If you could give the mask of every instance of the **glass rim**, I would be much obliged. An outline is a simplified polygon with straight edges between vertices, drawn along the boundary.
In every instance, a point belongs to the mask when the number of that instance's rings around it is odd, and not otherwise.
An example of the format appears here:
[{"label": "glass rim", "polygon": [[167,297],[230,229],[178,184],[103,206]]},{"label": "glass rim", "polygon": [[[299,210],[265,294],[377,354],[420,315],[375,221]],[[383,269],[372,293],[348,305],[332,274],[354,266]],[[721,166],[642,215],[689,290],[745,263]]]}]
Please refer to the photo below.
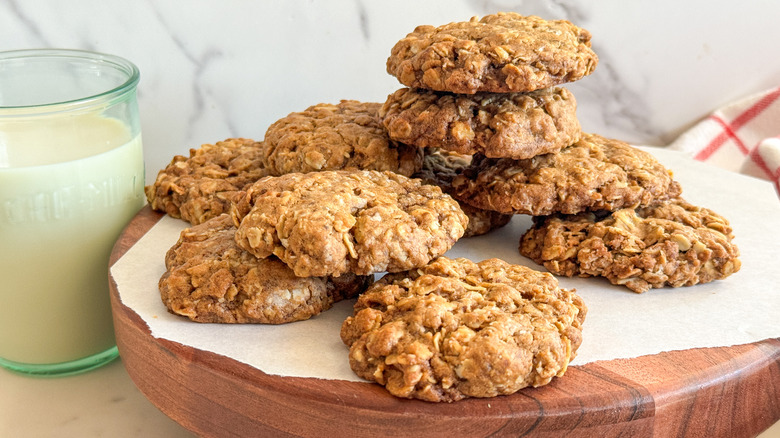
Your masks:
[{"label": "glass rim", "polygon": [[90,106],[96,103],[111,101],[116,97],[120,97],[135,89],[140,79],[140,72],[136,65],[123,57],[94,51],[74,49],[47,48],[49,49],[28,49],[4,51],[0,51],[0,62],[11,60],[45,58],[58,58],[87,61],[97,65],[106,64],[127,74],[127,79],[118,85],[99,93],[87,95],[79,98],[38,104],[24,105],[0,105],[0,117],[7,110],[17,111],[26,109],[30,110],[30,114],[40,114],[46,112],[52,112],[75,107]]}]

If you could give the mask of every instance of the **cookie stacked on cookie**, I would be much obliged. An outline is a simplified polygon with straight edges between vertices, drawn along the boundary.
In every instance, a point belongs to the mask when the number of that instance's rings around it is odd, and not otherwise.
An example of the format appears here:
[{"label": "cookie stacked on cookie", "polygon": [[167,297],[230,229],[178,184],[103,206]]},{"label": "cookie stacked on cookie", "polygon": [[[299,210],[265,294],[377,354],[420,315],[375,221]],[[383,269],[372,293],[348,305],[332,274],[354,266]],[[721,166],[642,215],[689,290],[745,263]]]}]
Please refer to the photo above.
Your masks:
[{"label": "cookie stacked on cookie", "polygon": [[576,114],[576,100],[570,91],[558,85],[579,79],[591,73],[599,60],[590,47],[590,33],[566,21],[548,21],[537,17],[508,13],[499,13],[464,22],[450,23],[439,27],[419,26],[394,46],[387,61],[387,71],[409,88],[399,89],[388,97],[380,113],[391,139],[425,149],[424,170],[418,176],[440,186],[458,199],[479,232],[506,224],[514,213],[470,201],[469,196],[457,196],[457,175],[472,167],[471,162],[481,157],[520,160],[558,151],[580,139],[581,129]]},{"label": "cookie stacked on cookie", "polygon": [[178,241],[167,253],[165,259],[166,271],[158,282],[162,301],[171,313],[187,317],[193,321],[207,323],[250,323],[279,324],[308,319],[331,307],[335,302],[358,295],[373,281],[371,277],[351,274],[339,276],[299,277],[284,263],[276,257],[258,258],[237,245],[235,238],[237,227],[231,215],[223,214],[182,231]]},{"label": "cookie stacked on cookie", "polygon": [[438,188],[393,172],[343,170],[305,173],[293,173],[261,179],[246,191],[245,198],[234,211],[234,218],[239,225],[235,237],[238,245],[259,258],[274,255],[286,263],[299,276],[338,276],[348,273],[363,275],[385,272],[396,272],[419,268],[446,252],[464,233],[468,221],[456,202]]},{"label": "cookie stacked on cookie", "polygon": [[413,146],[439,148],[466,155],[479,154],[491,158],[527,159],[541,154],[555,152],[575,142],[580,136],[580,125],[576,117],[576,101],[572,93],[558,85],[579,79],[591,73],[599,62],[596,54],[591,50],[590,33],[564,20],[549,21],[533,16],[524,16],[514,13],[500,13],[469,21],[451,23],[437,27],[419,26],[394,46],[387,61],[387,71],[407,87],[390,94],[381,111],[384,124],[391,138]]},{"label": "cookie stacked on cookie", "polygon": [[437,187],[388,171],[339,170],[267,176],[249,186],[234,203],[229,214],[222,214],[183,231],[177,243],[169,250],[165,260],[167,270],[159,282],[162,299],[170,311],[200,322],[247,323],[283,323],[309,318],[328,308],[337,301],[360,294],[372,281],[374,273],[403,271],[421,267],[443,254],[463,235],[468,220],[456,202]]}]

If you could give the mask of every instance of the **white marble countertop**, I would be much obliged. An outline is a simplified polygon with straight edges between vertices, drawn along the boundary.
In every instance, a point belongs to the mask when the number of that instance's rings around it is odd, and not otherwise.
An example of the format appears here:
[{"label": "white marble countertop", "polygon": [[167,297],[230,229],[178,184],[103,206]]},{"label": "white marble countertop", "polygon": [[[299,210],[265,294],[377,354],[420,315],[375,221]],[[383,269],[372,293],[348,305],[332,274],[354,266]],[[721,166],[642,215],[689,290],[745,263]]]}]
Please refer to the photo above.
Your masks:
[{"label": "white marble countertop", "polygon": [[[367,0],[332,0],[248,1],[170,0],[135,2],[115,0],[78,0],[74,3],[43,0],[5,0],[0,3],[0,50],[58,47],[93,50],[120,55],[139,65],[141,75],[139,90],[147,183],[177,154],[186,154],[189,148],[235,136],[262,139],[266,128],[279,118],[317,103],[349,99],[380,102],[401,85],[385,72],[385,61],[393,44],[420,24],[442,24],[505,10],[552,19],[565,18],[591,31],[600,63],[592,75],[568,86],[578,100],[578,116],[585,130],[637,144],[665,145],[717,108],[736,99],[779,85],[780,57],[776,56],[780,34],[780,2],[711,0],[632,2],[617,0],[452,0],[371,2]],[[0,370],[0,437],[175,437],[192,435],[160,412],[135,388],[120,360],[86,375],[57,379],[31,379]],[[776,425],[760,438],[780,438],[780,425]]]},{"label": "white marble countertop", "polygon": [[162,413],[137,389],[127,373],[120,359],[94,371],[79,375],[59,378],[38,378],[19,375],[0,368],[0,437],[30,438],[35,437],[77,437],[81,438],[104,437],[184,438],[195,436]]}]

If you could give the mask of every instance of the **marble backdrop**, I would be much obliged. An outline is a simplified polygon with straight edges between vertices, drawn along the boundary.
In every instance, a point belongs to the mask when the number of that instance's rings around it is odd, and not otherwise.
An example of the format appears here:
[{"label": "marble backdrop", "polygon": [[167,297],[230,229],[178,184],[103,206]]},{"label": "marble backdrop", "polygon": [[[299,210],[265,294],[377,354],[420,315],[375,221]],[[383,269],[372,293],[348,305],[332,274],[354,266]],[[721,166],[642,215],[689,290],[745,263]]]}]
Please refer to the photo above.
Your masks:
[{"label": "marble backdrop", "polygon": [[394,43],[420,24],[442,24],[501,11],[514,11],[550,19],[565,18],[591,31],[600,63],[592,75],[568,86],[579,100],[578,114],[584,129],[639,144],[664,145],[720,105],[779,84],[780,78],[780,3],[763,0],[660,0],[649,2],[610,0],[437,0],[433,1],[311,0],[268,1],[232,0],[168,0],[150,1],[84,0],[62,1],[32,0],[0,0],[0,50],[51,47],[87,49],[124,56],[138,65],[142,76],[139,89],[148,183],[174,154],[186,154],[189,148],[235,136],[262,139],[268,125],[279,118],[317,103],[351,99],[380,102],[401,85],[385,72],[385,61]]}]

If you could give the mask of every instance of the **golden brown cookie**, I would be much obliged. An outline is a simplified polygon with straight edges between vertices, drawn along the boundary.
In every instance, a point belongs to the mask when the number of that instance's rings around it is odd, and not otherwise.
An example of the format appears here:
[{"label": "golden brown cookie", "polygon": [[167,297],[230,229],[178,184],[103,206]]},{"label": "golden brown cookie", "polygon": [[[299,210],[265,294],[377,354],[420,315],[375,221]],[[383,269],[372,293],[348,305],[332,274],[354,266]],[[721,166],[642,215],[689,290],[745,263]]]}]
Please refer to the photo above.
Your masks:
[{"label": "golden brown cookie", "polygon": [[468,220],[459,207],[457,202],[438,188],[392,172],[342,170],[291,174],[261,179],[247,190],[245,200],[235,212],[240,223],[236,235],[239,246],[262,258],[273,254],[285,262],[300,276],[336,276],[349,272],[362,275],[386,271],[401,271],[424,265],[445,252],[462,236]]},{"label": "golden brown cookie", "polygon": [[267,130],[264,141],[264,164],[273,175],[282,175],[288,173],[346,169],[391,171],[409,176],[421,168],[422,155],[418,148],[393,141],[388,136],[378,115],[381,104],[360,102],[352,100],[343,100],[337,105],[323,103],[312,106],[301,112],[292,113],[272,124]]},{"label": "golden brown cookie", "polygon": [[400,142],[421,147],[438,147],[463,154],[479,153],[492,158],[504,158],[523,159],[546,153],[556,152],[578,140],[582,131],[576,115],[576,101],[572,93],[560,86],[524,93],[481,93],[470,95],[443,93],[417,89],[403,88],[390,95],[380,111],[385,126],[391,138]]},{"label": "golden brown cookie", "polygon": [[591,46],[591,33],[564,20],[548,21],[535,16],[525,16],[510,12],[502,12],[466,22],[455,22],[436,27],[428,25],[419,26],[411,33],[395,44],[387,61],[387,72],[409,87],[464,94],[483,92],[503,93],[512,92],[528,92],[577,80],[591,73],[599,61]]},{"label": "golden brown cookie", "polygon": [[439,257],[427,266],[407,272],[387,275],[378,281],[359,297],[354,307],[354,315],[346,319],[341,328],[341,339],[349,348],[350,366],[359,377],[379,383],[395,396],[437,402],[452,402],[468,397],[489,397],[513,393],[527,386],[537,387],[549,383],[553,377],[563,375],[581,343],[581,327],[588,308],[573,290],[560,289],[557,281],[552,275],[495,259],[475,263],[469,260]]},{"label": "golden brown cookie", "polygon": [[171,313],[184,316],[196,322],[227,323],[255,323],[278,324],[307,319],[328,309],[336,302],[356,295],[361,292],[371,283],[372,277],[346,274],[337,278],[319,277],[297,278],[286,264],[274,257],[259,259],[236,245],[234,236],[236,227],[230,215],[225,214],[183,231],[178,242],[167,252],[165,260],[167,270],[158,283],[162,300]]},{"label": "golden brown cookie", "polygon": [[197,149],[191,149],[188,157],[177,155],[166,168],[159,172],[154,183],[145,187],[145,192],[150,205],[153,209],[164,212],[173,217],[183,219],[193,224],[198,224],[229,211],[230,206],[243,188],[268,174],[262,162],[263,155],[262,144],[251,139],[233,138],[211,144],[205,144]]},{"label": "golden brown cookie", "polygon": [[534,218],[534,225],[520,239],[520,253],[543,265],[552,273],[567,276],[603,276],[614,284],[624,285],[635,292],[642,293],[652,288],[689,286],[724,278],[740,270],[739,250],[733,243],[732,230],[727,220],[711,210],[696,206],[678,198],[651,206],[637,209],[622,209],[612,213],[582,213],[574,216],[560,215]]},{"label": "golden brown cookie", "polygon": [[458,200],[483,209],[490,209],[505,213],[527,214],[535,216],[548,215],[556,212],[571,214],[592,210],[616,210],[622,208],[650,204],[656,201],[677,197],[681,192],[681,185],[672,179],[672,174],[650,154],[618,140],[608,139],[595,134],[584,133],[579,141],[557,153],[547,154],[524,160],[492,159],[476,155],[471,165],[454,178],[452,194]]},{"label": "golden brown cookie", "polygon": [[[457,174],[470,164],[471,156],[443,150],[436,148],[425,148],[423,166],[422,170],[412,176],[421,179],[424,183],[439,186],[445,194],[451,192],[451,182]],[[471,237],[485,234],[490,231],[505,226],[512,218],[513,214],[504,214],[494,211],[477,208],[465,203],[459,202],[461,208],[468,218],[468,224],[463,237]]]}]

